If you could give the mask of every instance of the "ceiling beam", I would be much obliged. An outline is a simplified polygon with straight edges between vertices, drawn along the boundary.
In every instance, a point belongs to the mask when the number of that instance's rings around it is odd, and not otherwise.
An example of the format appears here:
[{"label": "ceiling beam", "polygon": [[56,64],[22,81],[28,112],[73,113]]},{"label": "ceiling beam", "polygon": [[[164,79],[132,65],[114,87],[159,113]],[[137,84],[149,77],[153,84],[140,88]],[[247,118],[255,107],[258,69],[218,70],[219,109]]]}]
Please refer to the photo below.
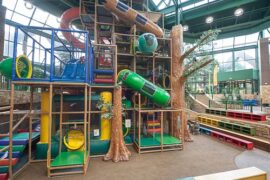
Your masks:
[{"label": "ceiling beam", "polygon": [[[268,28],[270,27],[270,17],[268,17],[258,20],[244,23],[236,25],[229,26],[222,28],[220,28],[221,32],[218,36],[218,39],[222,39],[232,37],[250,34],[255,33]],[[200,37],[202,33],[191,33],[185,32],[184,34],[184,38],[185,42],[193,42]]]},{"label": "ceiling beam", "polygon": [[[180,8],[193,4],[204,0],[191,0],[181,3],[180,4],[179,8]],[[173,5],[168,7],[167,7],[159,11],[162,13],[167,14],[175,11],[175,6]]]},{"label": "ceiling beam", "polygon": [[[242,5],[246,4],[257,1],[255,0],[236,0],[238,1],[233,0],[229,0],[223,1],[215,1],[214,2],[203,5],[196,8],[196,7],[192,9],[184,11],[182,13],[185,18],[186,21],[201,17],[215,13],[238,7]],[[174,22],[175,16],[175,14],[165,18],[165,23],[166,25],[175,23]]]}]

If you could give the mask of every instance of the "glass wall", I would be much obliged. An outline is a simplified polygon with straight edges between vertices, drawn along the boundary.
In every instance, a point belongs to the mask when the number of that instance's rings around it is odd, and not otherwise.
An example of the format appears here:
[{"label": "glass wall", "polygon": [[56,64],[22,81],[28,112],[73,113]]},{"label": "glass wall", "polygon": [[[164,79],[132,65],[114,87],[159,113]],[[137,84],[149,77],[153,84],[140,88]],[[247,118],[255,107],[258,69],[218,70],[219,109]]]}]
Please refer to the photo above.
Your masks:
[{"label": "glass wall", "polygon": [[[4,56],[7,57],[12,57],[13,55],[13,45],[15,28],[13,26],[17,24],[34,26],[47,27],[51,27],[58,28],[59,26],[59,18],[53,15],[39,9],[35,7],[30,4],[25,4],[25,1],[21,0],[3,0],[2,4],[7,8],[6,15],[7,23],[5,26],[5,33]],[[27,54],[27,48],[23,48],[23,43],[26,41],[21,34],[18,34],[19,38],[18,47],[18,54],[23,54],[23,53]],[[49,43],[46,39],[39,35],[38,36],[39,32],[36,32],[34,36],[35,36],[35,39],[39,39],[39,40],[43,45]],[[36,58],[41,60],[44,58],[40,57],[45,53],[43,52],[39,52],[39,56],[41,56]],[[40,51],[42,50],[38,47],[36,47],[36,51]],[[27,44],[28,47],[33,45]]]}]

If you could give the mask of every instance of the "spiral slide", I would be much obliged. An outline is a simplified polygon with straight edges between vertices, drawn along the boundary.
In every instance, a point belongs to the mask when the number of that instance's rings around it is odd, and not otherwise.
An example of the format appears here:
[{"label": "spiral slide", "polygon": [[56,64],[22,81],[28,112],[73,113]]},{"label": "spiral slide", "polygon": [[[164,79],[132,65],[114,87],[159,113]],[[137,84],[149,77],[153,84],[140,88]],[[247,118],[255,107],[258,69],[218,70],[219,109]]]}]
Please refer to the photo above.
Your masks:
[{"label": "spiral slide", "polygon": [[[70,29],[70,26],[71,22],[75,20],[80,18],[80,8],[78,7],[74,7],[67,10],[62,14],[61,19],[60,28],[63,29]],[[77,39],[72,33],[68,32],[62,32],[64,37],[76,47],[80,49],[84,49],[85,48],[85,44]]]}]

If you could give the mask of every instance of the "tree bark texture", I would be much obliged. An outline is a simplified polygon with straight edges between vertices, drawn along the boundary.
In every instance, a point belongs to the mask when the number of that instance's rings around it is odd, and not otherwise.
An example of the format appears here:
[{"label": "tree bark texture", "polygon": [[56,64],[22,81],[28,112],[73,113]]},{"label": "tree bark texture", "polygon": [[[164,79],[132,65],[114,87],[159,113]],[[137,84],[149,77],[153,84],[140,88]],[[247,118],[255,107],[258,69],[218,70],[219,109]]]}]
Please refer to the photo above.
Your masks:
[{"label": "tree bark texture", "polygon": [[[183,30],[181,25],[178,25],[173,27],[171,32],[172,44],[172,92],[171,90],[172,107],[175,109],[185,109],[185,84],[186,78],[183,77],[184,67],[184,59],[181,58],[183,54],[182,50],[183,46]],[[189,132],[187,128],[187,120],[185,112],[181,112],[180,114],[180,118],[183,123],[184,127],[184,140],[187,141],[192,141]],[[172,116],[173,124],[173,133],[172,135],[178,138],[182,137],[181,136],[181,131],[177,125],[177,121],[178,119],[179,113],[173,113],[173,118]]]},{"label": "tree bark texture", "polygon": [[117,86],[119,87],[115,87],[114,91],[113,102],[114,106],[113,107],[113,116],[111,128],[111,139],[109,151],[107,153],[104,157],[104,161],[111,160],[114,162],[124,161],[128,161],[131,155],[130,151],[126,147],[123,135],[122,126],[122,86]]}]

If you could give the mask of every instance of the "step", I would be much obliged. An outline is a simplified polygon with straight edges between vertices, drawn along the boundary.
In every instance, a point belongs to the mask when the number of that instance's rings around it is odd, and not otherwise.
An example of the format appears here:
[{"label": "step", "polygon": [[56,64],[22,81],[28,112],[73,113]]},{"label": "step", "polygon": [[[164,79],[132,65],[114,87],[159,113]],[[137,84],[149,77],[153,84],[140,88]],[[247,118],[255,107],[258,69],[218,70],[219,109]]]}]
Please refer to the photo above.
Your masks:
[{"label": "step", "polygon": [[[13,134],[13,145],[24,145],[28,144],[29,138],[29,133],[19,133],[17,134]],[[9,137],[5,137],[5,138],[0,139],[0,144],[1,146],[5,146],[9,145]],[[32,135],[32,141],[37,140],[39,137],[40,133],[38,132],[33,132]]]},{"label": "step", "polygon": [[94,83],[109,83],[113,84],[114,82],[114,80],[112,79],[105,79],[95,78],[94,81]]},{"label": "step", "polygon": [[52,161],[51,166],[52,167],[66,166],[79,165],[83,165],[84,163],[84,152],[82,151],[71,151],[69,152],[62,152]]},{"label": "step", "polygon": [[154,129],[147,129],[147,132],[150,133],[156,133],[161,132],[161,128],[156,128]]},{"label": "step", "polygon": [[95,69],[93,72],[96,74],[109,75],[115,74],[114,73],[114,71],[109,69],[104,70],[106,69]]},{"label": "step", "polygon": [[[0,166],[9,166],[9,159],[0,159]],[[18,158],[12,158],[12,164],[13,166],[17,164],[18,160]],[[0,179],[1,180],[1,177]]]},{"label": "step", "polygon": [[[12,158],[20,158],[22,154],[21,152],[17,151],[13,152],[12,153]],[[2,157],[5,153],[6,152],[0,152],[0,157]]]},{"label": "step", "polygon": [[8,174],[6,173],[1,173],[0,176],[0,180],[7,180],[8,178]]},{"label": "step", "polygon": [[252,150],[254,145],[253,144],[252,142],[248,141],[235,137],[222,133],[216,131],[212,131],[211,134],[211,136],[217,138],[217,139],[221,139],[232,144],[243,147],[243,146],[248,150]]},{"label": "step", "polygon": [[[12,147],[12,151],[16,151],[23,152],[24,151],[26,146],[22,145],[15,145]],[[0,146],[0,149],[2,149],[6,147],[7,146]],[[8,150],[8,149],[7,148],[7,150]]]},{"label": "step", "polygon": [[8,166],[0,166],[0,173],[7,173],[8,171]]}]

